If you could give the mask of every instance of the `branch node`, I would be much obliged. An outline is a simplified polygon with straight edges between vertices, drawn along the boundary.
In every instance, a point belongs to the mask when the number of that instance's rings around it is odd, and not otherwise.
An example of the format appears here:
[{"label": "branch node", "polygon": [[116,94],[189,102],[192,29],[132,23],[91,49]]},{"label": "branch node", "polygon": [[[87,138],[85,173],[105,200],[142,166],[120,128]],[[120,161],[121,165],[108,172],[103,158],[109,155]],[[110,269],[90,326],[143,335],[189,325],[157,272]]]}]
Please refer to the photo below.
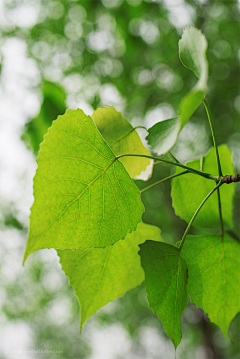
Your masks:
[{"label": "branch node", "polygon": [[237,174],[233,175],[227,175],[223,176],[223,183],[229,184],[235,182],[240,182],[240,174]]}]

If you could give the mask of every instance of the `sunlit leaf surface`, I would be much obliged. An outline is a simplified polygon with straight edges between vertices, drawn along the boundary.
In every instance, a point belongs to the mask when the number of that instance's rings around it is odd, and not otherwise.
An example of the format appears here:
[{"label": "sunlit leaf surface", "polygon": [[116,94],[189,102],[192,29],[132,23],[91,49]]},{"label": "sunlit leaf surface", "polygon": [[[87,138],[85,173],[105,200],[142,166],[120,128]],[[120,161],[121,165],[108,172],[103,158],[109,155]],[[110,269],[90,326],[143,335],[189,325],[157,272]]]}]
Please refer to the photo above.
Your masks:
[{"label": "sunlit leaf surface", "polygon": [[119,161],[112,162],[115,156],[99,132],[90,116],[86,116],[80,109],[75,111],[69,110],[55,121],[49,130],[41,146],[38,158],[38,168],[34,180],[34,203],[31,210],[29,234],[25,257],[37,250],[43,248],[70,249],[97,247],[105,247],[125,238],[126,234],[135,230],[141,219],[141,215],[144,209],[140,199],[140,193],[123,166]]},{"label": "sunlit leaf surface", "polygon": [[65,273],[68,277],[70,283],[74,289],[75,293],[79,300],[81,309],[81,328],[87,319],[99,309],[109,302],[123,295],[126,291],[139,285],[144,279],[144,273],[140,263],[140,258],[138,254],[139,249],[138,244],[142,243],[147,239],[151,239],[155,241],[161,241],[160,232],[159,228],[142,223],[139,223],[136,231],[127,235],[124,241],[118,241],[115,245],[104,248],[93,248],[85,250],[80,249],[74,250],[58,250],[58,254],[60,258],[60,262]]},{"label": "sunlit leaf surface", "polygon": [[[138,134],[134,129],[130,123],[118,112],[112,107],[106,107],[102,108],[98,108],[93,114],[92,117],[98,129],[116,156],[123,154],[129,154],[150,155],[149,151],[144,147]],[[133,178],[138,175],[145,170],[150,163],[150,159],[142,157],[130,157],[124,157],[120,159],[130,176]]]},{"label": "sunlit leaf surface", "polygon": [[230,339],[228,331],[230,322],[240,310],[240,244],[225,234],[223,242],[221,236],[214,235],[208,236],[188,236],[185,241],[181,254],[186,261],[188,268],[188,293],[191,299],[197,306],[202,308],[208,315],[211,321],[218,325],[225,335]]}]

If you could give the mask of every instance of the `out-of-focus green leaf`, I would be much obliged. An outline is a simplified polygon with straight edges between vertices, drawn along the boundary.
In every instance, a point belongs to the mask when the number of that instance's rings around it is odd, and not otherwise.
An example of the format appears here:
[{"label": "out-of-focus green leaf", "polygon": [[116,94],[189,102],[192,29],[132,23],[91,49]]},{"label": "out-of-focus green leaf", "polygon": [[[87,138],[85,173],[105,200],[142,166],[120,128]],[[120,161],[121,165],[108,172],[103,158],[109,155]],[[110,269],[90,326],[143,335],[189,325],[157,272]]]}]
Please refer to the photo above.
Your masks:
[{"label": "out-of-focus green leaf", "polygon": [[208,74],[208,65],[206,56],[207,46],[207,42],[205,37],[200,30],[193,27],[187,27],[184,31],[181,39],[179,42],[179,55],[180,59],[184,66],[193,71],[199,80],[192,90],[182,99],[179,109],[181,121],[181,128],[183,128],[186,123],[200,104],[202,103],[206,94]]},{"label": "out-of-focus green leaf", "polygon": [[106,248],[93,248],[85,250],[79,249],[73,250],[57,250],[63,270],[68,277],[70,283],[74,289],[75,293],[79,300],[81,309],[81,328],[88,318],[98,310],[109,302],[125,294],[125,292],[139,285],[144,279],[144,273],[140,263],[140,258],[138,254],[138,244],[142,243],[149,238],[156,241],[161,241],[160,232],[159,228],[154,226],[149,225],[142,223],[139,223],[136,231],[127,235],[124,241],[120,241]]},{"label": "out-of-focus green leaf", "polygon": [[240,310],[240,246],[238,242],[234,240],[229,236],[225,234],[223,242],[221,236],[214,235],[208,236],[188,236],[185,241],[181,254],[186,261],[188,268],[188,293],[191,299],[197,306],[202,308],[208,315],[211,321],[218,325],[225,335],[230,339],[228,331],[230,322]]},{"label": "out-of-focus green leaf", "polygon": [[208,73],[208,65],[206,57],[207,43],[205,36],[203,35],[201,31],[193,27],[187,27],[184,31],[181,39],[179,42],[179,53],[180,59],[184,66],[185,66],[195,73],[195,74],[199,79],[197,83],[191,91],[185,96],[182,99],[179,106],[179,117],[162,121],[156,124],[148,130],[149,134],[146,138],[152,150],[158,153],[158,155],[164,154],[172,148],[176,142],[178,135],[181,130],[204,99],[206,93]]},{"label": "out-of-focus green leaf", "polygon": [[40,112],[37,117],[36,117],[26,124],[25,132],[22,136],[22,138],[25,142],[31,146],[36,155],[39,149],[39,144],[42,142],[44,134],[46,133],[53,120],[55,120],[58,115],[62,115],[66,109],[65,100],[66,102],[66,94],[62,87],[59,85],[51,82],[45,81],[42,86],[43,100],[41,107]]},{"label": "out-of-focus green leaf", "polygon": [[[144,147],[138,134],[134,129],[130,123],[118,112],[112,107],[106,107],[102,108],[98,108],[93,114],[92,117],[98,129],[116,156],[123,154],[131,154],[150,155],[149,151]],[[148,158],[140,157],[124,157],[119,160],[121,161],[131,177],[132,178],[138,175],[145,170],[150,161]]]},{"label": "out-of-focus green leaf", "polygon": [[182,336],[181,327],[181,315],[187,303],[187,267],[184,259],[180,255],[179,250],[175,247],[165,243],[158,243],[151,241],[146,241],[145,243],[140,245],[140,249],[141,263],[145,273],[147,297],[149,304],[153,311],[160,319],[167,334],[170,337],[176,349],[181,341]]},{"label": "out-of-focus green leaf", "polygon": [[123,166],[119,161],[112,162],[115,157],[111,150],[100,134],[90,116],[86,116],[83,111],[79,110],[68,110],[54,122],[45,137],[40,149],[38,159],[38,168],[34,180],[34,203],[31,209],[29,234],[25,257],[37,250],[44,248],[69,249],[97,247],[105,247],[125,238],[126,234],[135,230],[141,219],[141,215],[144,209],[140,199],[140,193]]},{"label": "out-of-focus green leaf", "polygon": [[202,87],[206,88],[207,79],[208,73],[208,66],[206,57],[207,43],[206,39],[201,30],[197,29],[193,27],[186,27],[183,32],[182,38],[179,41],[179,56],[181,61],[183,65],[189,69],[194,72],[197,77],[202,83]]},{"label": "out-of-focus green leaf", "polygon": [[[171,192],[172,200],[172,204],[176,214],[187,222],[189,222],[198,207],[203,200],[214,187],[215,186],[215,182],[193,174],[189,173],[183,176],[172,179],[172,188]],[[215,192],[207,201],[203,206],[193,223],[194,226],[212,228],[220,228],[219,211],[217,193]],[[223,219],[229,227],[233,226],[232,214],[233,210],[233,203],[234,187],[229,185],[222,185],[220,189],[221,202],[222,206]],[[224,175],[233,174],[233,164],[231,160],[231,152],[225,144],[218,147],[221,164]],[[217,175],[218,173],[215,150],[212,148],[203,159],[203,171],[209,173]],[[190,167],[199,170],[200,168],[200,160],[196,160],[185,164]],[[183,170],[176,169],[176,174]]]}]

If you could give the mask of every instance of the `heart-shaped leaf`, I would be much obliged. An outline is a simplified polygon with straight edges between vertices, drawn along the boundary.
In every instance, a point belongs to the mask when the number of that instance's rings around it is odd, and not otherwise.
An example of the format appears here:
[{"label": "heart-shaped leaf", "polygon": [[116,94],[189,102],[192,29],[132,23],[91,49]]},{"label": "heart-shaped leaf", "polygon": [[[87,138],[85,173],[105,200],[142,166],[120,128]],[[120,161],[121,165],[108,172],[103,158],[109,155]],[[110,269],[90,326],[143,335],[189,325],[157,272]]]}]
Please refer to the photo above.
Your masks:
[{"label": "heart-shaped leaf", "polygon": [[53,123],[41,145],[38,160],[38,167],[34,180],[34,203],[31,209],[29,233],[25,257],[37,250],[45,248],[63,249],[67,248],[74,249],[78,248],[105,247],[125,238],[127,233],[134,231],[141,220],[141,215],[144,209],[140,199],[140,192],[121,163],[114,160],[115,156],[97,129],[91,117],[84,114],[82,110],[68,110]]}]

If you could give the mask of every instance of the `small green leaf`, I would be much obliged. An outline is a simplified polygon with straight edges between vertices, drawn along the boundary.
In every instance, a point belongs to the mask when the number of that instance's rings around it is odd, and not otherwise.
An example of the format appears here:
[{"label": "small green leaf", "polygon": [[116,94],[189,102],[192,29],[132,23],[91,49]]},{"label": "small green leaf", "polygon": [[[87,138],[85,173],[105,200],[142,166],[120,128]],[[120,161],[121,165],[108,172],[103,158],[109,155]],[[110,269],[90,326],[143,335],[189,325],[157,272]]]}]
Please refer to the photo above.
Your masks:
[{"label": "small green leaf", "polygon": [[240,244],[226,234],[223,242],[221,236],[213,235],[211,236],[188,236],[185,241],[181,254],[186,261],[188,268],[188,293],[191,299],[197,306],[202,308],[208,315],[211,321],[218,325],[225,335],[230,339],[228,331],[230,322],[240,310]]},{"label": "small green leaf", "polygon": [[151,148],[160,155],[166,153],[173,147],[176,142],[178,135],[181,130],[204,99],[206,94],[208,74],[208,65],[206,57],[207,43],[205,36],[203,35],[201,31],[193,27],[187,27],[184,31],[181,39],[179,42],[179,53],[180,59],[184,66],[185,66],[195,73],[195,74],[199,79],[197,83],[194,87],[181,101],[179,107],[179,117],[177,117],[159,122],[148,130],[149,134],[146,138]]},{"label": "small green leaf", "polygon": [[65,114],[54,121],[41,146],[38,158],[38,167],[34,180],[34,203],[31,210],[29,232],[25,258],[36,250],[47,248],[63,249],[67,248],[74,249],[78,248],[105,247],[125,238],[127,233],[134,231],[141,220],[141,215],[144,209],[140,199],[140,192],[129,176],[122,164],[118,161],[112,162],[115,156],[99,132],[90,116],[86,116],[81,109],[76,110],[67,110]]},{"label": "small green leaf", "polygon": [[74,289],[75,293],[79,300],[81,309],[81,328],[88,318],[98,310],[109,302],[125,294],[125,292],[139,285],[144,279],[144,273],[140,263],[140,258],[138,254],[138,244],[143,243],[147,238],[151,238],[157,241],[161,241],[160,232],[159,228],[139,222],[136,232],[127,235],[124,241],[117,242],[114,246],[110,246],[106,248],[94,248],[85,250],[79,249],[74,251],[70,250],[57,250],[63,270],[68,277],[71,285]]},{"label": "small green leaf", "polygon": [[175,118],[165,120],[157,123],[149,129],[148,130],[149,134],[146,138],[147,141],[153,151],[158,153],[159,155],[168,152],[176,141],[179,133],[180,127],[180,122],[179,117],[175,117]]},{"label": "small green leaf", "polygon": [[187,267],[185,261],[180,255],[179,250],[175,247],[165,243],[158,243],[151,241],[146,241],[145,243],[140,245],[140,249],[141,263],[145,273],[146,281],[146,287],[148,302],[153,311],[159,318],[162,322],[164,329],[176,348],[181,341],[182,335],[180,318],[181,320],[181,315],[187,303]]},{"label": "small green leaf", "polygon": [[206,56],[207,47],[208,45],[206,39],[201,30],[197,29],[193,27],[186,27],[183,32],[182,38],[179,41],[179,56],[181,61],[184,66],[194,72],[197,77],[202,81],[206,88],[206,84],[208,73],[208,66]]},{"label": "small green leaf", "polygon": [[[112,107],[105,107],[103,108],[99,108],[93,113],[92,117],[98,129],[116,156],[123,154],[135,154],[146,155],[150,156],[149,151],[144,147],[138,134],[134,129],[130,123],[118,112]],[[150,163],[150,159],[142,157],[124,157],[120,159],[130,176],[133,178],[138,175],[145,170]]]},{"label": "small green leaf", "polygon": [[190,118],[195,111],[203,101],[205,97],[206,92],[201,90],[198,90],[195,88],[187,94],[181,101],[179,108],[179,110],[181,121],[181,130]]},{"label": "small green leaf", "polygon": [[[200,204],[207,195],[215,186],[215,182],[193,174],[191,172],[187,174],[173,179],[171,184],[172,186],[171,194],[172,198],[172,204],[176,214],[187,222],[189,222]],[[203,206],[193,223],[193,226],[211,228],[220,228],[219,211],[217,193],[215,192],[207,201]],[[220,190],[221,202],[222,206],[223,220],[229,227],[233,226],[232,214],[233,210],[233,204],[234,186],[230,185],[221,185]],[[225,144],[218,147],[221,164],[224,175],[233,174],[233,164],[231,160],[231,152]],[[215,150],[213,147],[204,157],[203,164],[203,171],[212,174],[218,175],[218,171]],[[200,168],[200,160],[195,160],[186,164],[189,167],[199,170]],[[183,171],[177,168],[176,173]]]},{"label": "small green leaf", "polygon": [[180,59],[184,66],[194,72],[199,79],[197,83],[193,89],[183,98],[180,104],[179,110],[181,119],[181,128],[183,128],[186,123],[200,104],[202,103],[206,94],[208,74],[208,65],[206,56],[207,46],[207,42],[205,37],[200,30],[193,27],[187,27],[184,31],[181,39],[179,42],[179,55]]}]

